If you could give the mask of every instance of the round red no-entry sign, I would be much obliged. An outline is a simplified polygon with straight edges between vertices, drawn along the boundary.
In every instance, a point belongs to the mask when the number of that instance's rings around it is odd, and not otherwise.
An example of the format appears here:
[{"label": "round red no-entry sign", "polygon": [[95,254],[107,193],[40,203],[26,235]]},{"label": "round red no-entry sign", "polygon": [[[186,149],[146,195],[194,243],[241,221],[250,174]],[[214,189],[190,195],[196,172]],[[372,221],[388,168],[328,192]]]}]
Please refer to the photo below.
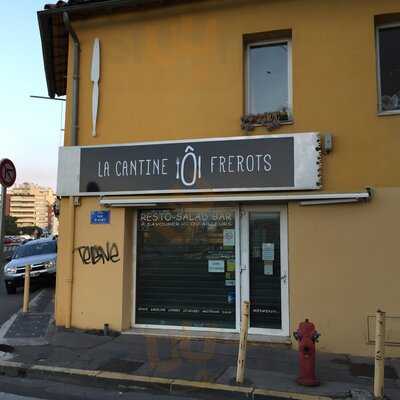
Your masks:
[{"label": "round red no-entry sign", "polygon": [[15,183],[16,177],[16,169],[12,161],[8,159],[2,159],[0,162],[0,184],[6,187],[10,187],[11,186]]}]

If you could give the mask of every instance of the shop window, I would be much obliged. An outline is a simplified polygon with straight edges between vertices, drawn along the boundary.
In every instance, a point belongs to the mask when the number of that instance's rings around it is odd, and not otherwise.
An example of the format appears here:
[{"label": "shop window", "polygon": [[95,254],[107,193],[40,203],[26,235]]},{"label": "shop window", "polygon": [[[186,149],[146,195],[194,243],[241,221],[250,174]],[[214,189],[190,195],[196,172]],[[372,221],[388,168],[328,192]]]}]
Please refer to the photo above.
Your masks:
[{"label": "shop window", "polygon": [[391,24],[389,25],[377,26],[377,39],[378,73],[379,99],[379,112],[383,114],[400,113],[400,33],[400,24],[395,25]]},{"label": "shop window", "polygon": [[163,210],[143,210],[138,213],[138,237],[136,283],[136,325],[153,325],[222,328],[235,329],[236,316],[235,311],[235,289],[236,285],[235,276],[236,263],[235,256],[235,210],[227,208],[184,208]]},{"label": "shop window", "polygon": [[[292,99],[291,64],[291,40],[273,40],[270,41],[247,43],[246,52],[246,116],[253,116],[253,123],[263,123],[257,120],[268,120],[267,116],[274,116],[278,122],[287,122],[291,120]],[[254,116],[258,117],[254,120]]]}]

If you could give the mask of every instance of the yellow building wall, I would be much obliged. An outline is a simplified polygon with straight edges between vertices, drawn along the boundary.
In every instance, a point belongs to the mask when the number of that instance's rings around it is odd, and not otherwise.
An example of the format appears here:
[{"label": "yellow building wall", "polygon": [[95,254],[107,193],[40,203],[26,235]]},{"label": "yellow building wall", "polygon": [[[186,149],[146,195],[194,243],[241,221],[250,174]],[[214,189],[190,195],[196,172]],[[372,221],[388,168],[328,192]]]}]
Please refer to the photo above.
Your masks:
[{"label": "yellow building wall", "polygon": [[66,293],[67,290],[66,285],[66,270],[71,262],[71,256],[68,251],[69,233],[71,229],[68,219],[69,210],[68,207],[68,198],[63,198],[60,203],[59,226],[60,227],[59,232],[57,245],[58,249],[57,260],[56,288],[55,305],[55,319],[57,325],[65,326],[66,322],[66,312],[68,306],[65,300],[67,296]]},{"label": "yellow building wall", "polygon": [[[289,286],[290,331],[295,330],[299,322],[307,318],[314,322],[322,336],[318,346],[320,351],[366,355],[373,355],[373,346],[367,343],[367,317],[374,314],[378,308],[385,310],[388,316],[399,316],[400,297],[398,286],[400,275],[398,256],[398,239],[400,192],[400,188],[378,188],[369,203],[314,206],[301,206],[295,202],[288,204]],[[132,210],[121,208],[111,208],[111,225],[90,225],[90,211],[99,209],[97,199],[84,198],[76,209],[77,226],[75,236],[73,301],[72,310],[72,326],[84,329],[101,329],[105,323],[109,323],[111,328],[117,330],[130,329],[132,310],[132,281],[134,242],[132,237],[134,216]],[[105,248],[107,241],[118,245],[120,261],[116,263],[109,262],[85,265],[80,258],[77,246],[100,245]],[[57,279],[56,323],[64,326],[65,306],[65,291],[63,280],[68,259],[60,254]],[[397,320],[387,320],[387,340],[400,340],[400,326]],[[400,356],[400,347],[387,347],[388,356]],[[66,236],[60,233],[59,244],[62,250],[65,246]],[[68,229],[62,213],[60,225],[65,233]]]},{"label": "yellow building wall", "polygon": [[[323,192],[359,190],[367,186],[379,187],[376,197],[369,204],[310,207],[289,204],[289,262],[291,331],[306,317],[312,319],[322,333],[320,348],[325,351],[371,354],[371,347],[366,345],[366,317],[380,306],[390,313],[399,314],[396,284],[399,280],[396,251],[400,172],[398,165],[400,116],[378,117],[374,15],[400,12],[398,0],[318,0],[234,1],[202,1],[191,5],[77,21],[73,23],[81,42],[81,64],[79,110],[79,145],[95,145],[131,142],[245,135],[240,128],[240,118],[244,112],[244,34],[292,29],[293,54],[293,124],[285,125],[274,133],[317,131],[334,134],[334,151],[323,158]],[[113,329],[127,329],[130,325],[132,290],[132,211],[112,208],[111,225],[90,225],[89,212],[99,208],[98,199],[82,199],[76,216],[75,247],[92,244],[105,246],[107,240],[118,243],[121,261],[114,264],[83,265],[78,254],[74,251],[74,267],[72,325],[81,328],[101,328],[107,322]],[[61,206],[56,315],[57,325],[65,324],[65,272],[68,262],[67,245],[68,219],[67,200],[63,199]],[[100,38],[101,52],[100,102],[96,138],[91,135],[91,91],[90,70],[93,40]],[[69,51],[68,92],[65,145],[69,144],[71,105],[72,55]],[[269,134],[261,127],[250,134]]]},{"label": "yellow building wall", "polygon": [[[294,124],[281,127],[276,133],[315,131],[333,133],[335,140],[335,151],[324,159],[324,189],[329,191],[359,188],[366,185],[385,186],[397,186],[400,180],[400,170],[394,167],[397,163],[397,150],[400,144],[399,116],[377,117],[377,90],[374,15],[400,12],[398,0],[369,0],[239,1],[201,1],[190,5],[136,13],[122,14],[74,22],[81,44],[81,68],[79,110],[79,145],[240,135],[245,134],[240,128],[240,118],[244,111],[244,63],[243,34],[291,29],[293,49],[293,102]],[[92,97],[90,75],[93,39],[100,38],[101,52],[100,102],[96,137],[91,136],[91,105]],[[71,98],[72,67],[70,50],[68,97]],[[253,134],[265,133],[265,129],[259,128]],[[69,117],[66,128],[68,144]],[[70,101],[67,105],[70,114]]]},{"label": "yellow building wall", "polygon": [[[377,309],[385,310],[388,316],[398,316],[397,320],[387,319],[387,341],[400,341],[400,292],[399,288],[400,274],[399,249],[400,199],[400,188],[378,188],[371,202],[365,204],[310,206],[301,206],[297,204],[290,204],[288,213],[289,245],[290,316],[292,330],[296,328],[299,322],[307,318],[314,322],[322,334],[318,348],[323,351],[373,356],[374,347],[367,344],[367,315],[374,315]],[[400,347],[387,347],[387,355],[400,356]]]},{"label": "yellow building wall", "polygon": [[[74,250],[72,310],[71,326],[83,329],[102,329],[105,323],[109,324],[110,329],[119,331],[130,326],[131,301],[127,305],[126,294],[131,293],[132,261],[132,235],[126,228],[132,225],[130,211],[123,208],[111,209],[110,224],[98,225],[90,223],[90,212],[96,210],[101,210],[97,199],[86,199],[81,199],[80,205],[75,208],[75,239]],[[70,262],[70,258],[67,253],[70,227],[66,219],[67,199],[63,199],[60,225],[59,249],[58,258],[56,292],[56,325],[65,325],[66,301],[66,287],[67,269]],[[107,261],[100,258],[95,263],[89,254],[93,254],[96,261],[98,250],[88,250],[81,247],[101,246],[106,252],[108,242],[110,250],[113,243],[117,246],[118,254],[114,251],[109,253],[115,257]]]}]

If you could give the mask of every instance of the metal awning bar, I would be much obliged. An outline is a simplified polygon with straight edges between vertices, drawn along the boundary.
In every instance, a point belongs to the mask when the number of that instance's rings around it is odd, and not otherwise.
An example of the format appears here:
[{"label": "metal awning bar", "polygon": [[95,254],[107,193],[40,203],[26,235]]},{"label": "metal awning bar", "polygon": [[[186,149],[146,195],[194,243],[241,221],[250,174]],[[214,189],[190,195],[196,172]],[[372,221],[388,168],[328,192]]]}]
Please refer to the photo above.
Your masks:
[{"label": "metal awning bar", "polygon": [[100,198],[100,204],[109,207],[145,207],[169,204],[219,202],[223,203],[230,202],[240,203],[253,202],[281,202],[298,201],[302,205],[338,204],[339,203],[352,203],[371,200],[371,190],[367,189],[366,191],[360,192],[336,193],[317,193],[287,194],[265,195],[254,194],[240,195],[220,195],[198,196],[173,196],[143,197],[118,198],[106,197]]}]

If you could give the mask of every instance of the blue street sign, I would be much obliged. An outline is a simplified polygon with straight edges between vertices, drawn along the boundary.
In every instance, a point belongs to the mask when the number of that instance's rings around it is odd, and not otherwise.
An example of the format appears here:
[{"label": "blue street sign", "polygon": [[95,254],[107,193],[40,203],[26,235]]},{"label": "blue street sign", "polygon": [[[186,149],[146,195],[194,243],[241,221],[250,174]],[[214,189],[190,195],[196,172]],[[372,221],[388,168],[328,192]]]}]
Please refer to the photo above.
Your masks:
[{"label": "blue street sign", "polygon": [[109,224],[110,222],[110,211],[91,211],[91,224]]}]

